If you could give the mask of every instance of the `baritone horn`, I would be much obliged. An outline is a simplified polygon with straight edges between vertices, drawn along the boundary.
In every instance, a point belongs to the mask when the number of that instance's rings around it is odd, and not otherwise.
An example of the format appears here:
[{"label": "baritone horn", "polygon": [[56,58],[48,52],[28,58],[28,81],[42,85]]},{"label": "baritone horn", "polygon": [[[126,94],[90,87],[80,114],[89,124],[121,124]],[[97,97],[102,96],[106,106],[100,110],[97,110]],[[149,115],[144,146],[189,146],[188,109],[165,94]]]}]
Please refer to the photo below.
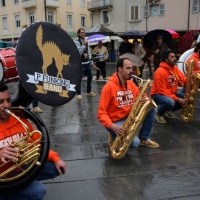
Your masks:
[{"label": "baritone horn", "polygon": [[[40,142],[42,141],[42,134],[39,130],[35,130],[31,132],[26,124],[18,117],[12,112],[10,110],[6,109],[5,108],[5,112],[11,115],[19,121],[25,130],[26,132],[28,134],[16,142],[15,143],[11,143],[10,146],[14,147],[18,152],[18,156],[16,160],[8,160],[4,163],[0,165],[0,169],[7,165],[11,165],[11,167],[1,173],[0,174],[0,182],[4,182],[11,181],[15,180],[21,177],[30,170],[35,165],[36,165],[40,166],[41,164],[38,160],[40,156],[41,146]],[[24,164],[25,165],[29,165],[27,169],[26,170],[22,170],[22,172],[15,176],[9,177],[8,175],[18,169],[23,169]],[[36,132],[39,136],[37,140],[33,141],[31,138]]]}]

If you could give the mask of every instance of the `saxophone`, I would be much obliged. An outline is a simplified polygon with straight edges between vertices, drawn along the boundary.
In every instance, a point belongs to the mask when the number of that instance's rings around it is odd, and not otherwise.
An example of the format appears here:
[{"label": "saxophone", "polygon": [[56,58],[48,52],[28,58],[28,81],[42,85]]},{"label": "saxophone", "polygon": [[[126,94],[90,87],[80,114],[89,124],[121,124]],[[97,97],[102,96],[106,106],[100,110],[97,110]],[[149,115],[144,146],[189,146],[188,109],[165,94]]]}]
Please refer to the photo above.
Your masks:
[{"label": "saxophone", "polygon": [[194,109],[196,104],[197,94],[200,81],[200,73],[197,73],[193,72],[194,66],[194,60],[191,60],[187,69],[187,77],[186,92],[184,98],[187,102],[187,104],[182,110],[181,117],[185,122],[189,122],[193,120],[194,113]]},{"label": "saxophone", "polygon": [[149,99],[146,103],[142,105],[141,101],[148,89],[150,84],[150,79],[144,82],[142,79],[136,76],[132,75],[134,77],[138,79],[140,79],[140,83],[139,87],[140,93],[137,97],[134,104],[131,109],[131,111],[125,122],[123,123],[122,127],[125,131],[125,133],[122,137],[122,135],[116,137],[114,141],[113,141],[111,133],[108,133],[109,144],[110,150],[110,154],[113,159],[120,159],[124,157],[131,143],[138,132],[145,118],[148,113],[152,108],[157,107],[156,103],[151,99]]}]

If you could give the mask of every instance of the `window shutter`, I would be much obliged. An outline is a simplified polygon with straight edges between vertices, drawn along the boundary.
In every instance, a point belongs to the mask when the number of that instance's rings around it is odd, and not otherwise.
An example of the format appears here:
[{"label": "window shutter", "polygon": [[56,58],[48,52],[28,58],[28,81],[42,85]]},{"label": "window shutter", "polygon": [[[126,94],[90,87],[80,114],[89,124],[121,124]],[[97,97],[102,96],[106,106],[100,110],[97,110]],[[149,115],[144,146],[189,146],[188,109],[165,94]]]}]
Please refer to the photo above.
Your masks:
[{"label": "window shutter", "polygon": [[144,7],[144,17],[149,17],[149,7],[150,6],[146,5]]},{"label": "window shutter", "polygon": [[193,0],[193,3],[192,12],[195,13],[199,11],[199,0]]},{"label": "window shutter", "polygon": [[164,16],[165,14],[165,4],[160,4],[159,6],[160,16]]}]

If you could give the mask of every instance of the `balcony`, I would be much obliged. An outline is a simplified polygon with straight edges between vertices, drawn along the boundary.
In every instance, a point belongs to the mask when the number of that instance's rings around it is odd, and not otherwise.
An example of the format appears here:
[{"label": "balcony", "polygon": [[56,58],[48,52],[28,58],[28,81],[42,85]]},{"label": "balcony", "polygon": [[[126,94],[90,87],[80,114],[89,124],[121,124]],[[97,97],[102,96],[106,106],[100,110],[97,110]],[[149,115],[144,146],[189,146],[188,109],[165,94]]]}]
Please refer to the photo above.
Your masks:
[{"label": "balcony", "polygon": [[46,7],[51,8],[59,8],[60,7],[59,4],[59,0],[46,0]]},{"label": "balcony", "polygon": [[113,0],[97,0],[93,1],[93,0],[87,3],[87,7],[88,11],[92,11],[91,12],[95,11],[99,11],[105,9],[107,9],[112,10],[113,4]]},{"label": "balcony", "polygon": [[36,0],[22,0],[22,8],[27,9],[28,8],[32,8],[36,7]]}]

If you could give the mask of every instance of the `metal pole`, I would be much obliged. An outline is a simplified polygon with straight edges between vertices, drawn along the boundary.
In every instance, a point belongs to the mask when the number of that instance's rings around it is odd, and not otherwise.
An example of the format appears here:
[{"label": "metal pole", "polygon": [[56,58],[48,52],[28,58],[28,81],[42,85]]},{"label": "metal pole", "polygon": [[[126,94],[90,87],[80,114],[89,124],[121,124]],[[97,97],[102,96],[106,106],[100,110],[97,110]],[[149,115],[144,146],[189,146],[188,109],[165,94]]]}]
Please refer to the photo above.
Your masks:
[{"label": "metal pole", "polygon": [[44,5],[45,17],[45,21],[47,21],[46,8],[46,0],[44,0]]}]

